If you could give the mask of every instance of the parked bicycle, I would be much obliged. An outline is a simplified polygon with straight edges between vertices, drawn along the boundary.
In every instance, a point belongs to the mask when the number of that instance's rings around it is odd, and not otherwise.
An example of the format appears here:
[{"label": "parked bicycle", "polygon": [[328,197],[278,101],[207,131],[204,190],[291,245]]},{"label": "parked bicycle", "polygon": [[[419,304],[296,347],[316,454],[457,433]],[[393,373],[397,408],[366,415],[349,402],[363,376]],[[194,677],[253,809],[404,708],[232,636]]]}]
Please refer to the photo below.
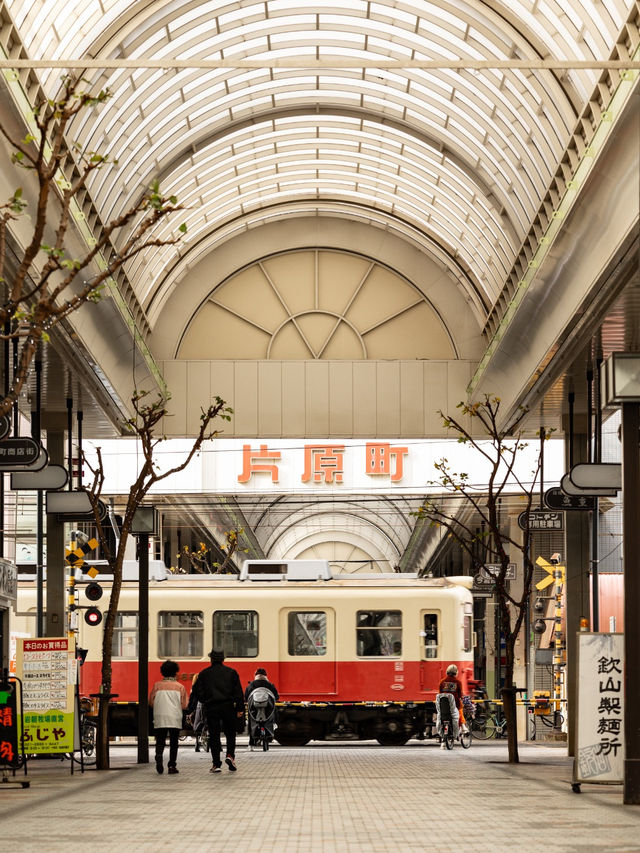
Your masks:
[{"label": "parked bicycle", "polygon": [[494,738],[498,739],[507,736],[507,721],[502,711],[501,703],[488,703],[476,706],[476,713],[471,722],[471,731],[474,738],[484,740]]},{"label": "parked bicycle", "polygon": [[80,701],[79,715],[80,747],[70,754],[66,754],[66,757],[71,759],[75,762],[84,766],[93,766],[96,762],[96,744],[97,722],[93,717],[89,716],[92,710],[92,704],[90,699],[83,697]]},{"label": "parked bicycle", "polygon": [[544,734],[545,730],[550,730],[554,729],[557,731],[561,728],[564,722],[564,718],[561,713],[550,710],[548,714],[535,713],[533,705],[528,708],[528,729],[527,734],[528,740],[534,741],[540,733]]}]

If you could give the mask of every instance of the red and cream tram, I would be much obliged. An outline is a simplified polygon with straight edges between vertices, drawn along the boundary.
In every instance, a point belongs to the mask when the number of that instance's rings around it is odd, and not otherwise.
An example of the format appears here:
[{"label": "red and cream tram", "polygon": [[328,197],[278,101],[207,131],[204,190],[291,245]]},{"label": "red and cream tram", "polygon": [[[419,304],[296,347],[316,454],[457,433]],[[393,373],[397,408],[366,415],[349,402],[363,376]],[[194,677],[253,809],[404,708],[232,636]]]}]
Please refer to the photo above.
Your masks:
[{"label": "red and cream tram", "polygon": [[[457,663],[463,684],[473,676],[473,640],[471,578],[420,578],[409,574],[343,575],[332,577],[326,561],[246,561],[240,576],[218,575],[168,576],[167,580],[149,584],[149,684],[160,677],[160,663],[169,658],[180,664],[180,677],[190,685],[193,675],[207,665],[210,648],[224,649],[227,663],[238,670],[243,684],[252,679],[257,666],[265,667],[280,693],[276,739],[283,745],[301,745],[312,739],[376,739],[383,744],[400,744],[430,728],[438,684],[450,662]],[[138,678],[137,647],[138,583],[123,581],[113,643],[113,690],[121,701],[136,701]],[[80,692],[85,695],[99,691],[102,629],[79,620],[78,645],[89,650],[81,670]],[[98,603],[101,610],[107,610],[109,583],[101,583],[107,594]],[[19,610],[29,609],[21,590]],[[80,582],[80,604],[86,603]]]}]

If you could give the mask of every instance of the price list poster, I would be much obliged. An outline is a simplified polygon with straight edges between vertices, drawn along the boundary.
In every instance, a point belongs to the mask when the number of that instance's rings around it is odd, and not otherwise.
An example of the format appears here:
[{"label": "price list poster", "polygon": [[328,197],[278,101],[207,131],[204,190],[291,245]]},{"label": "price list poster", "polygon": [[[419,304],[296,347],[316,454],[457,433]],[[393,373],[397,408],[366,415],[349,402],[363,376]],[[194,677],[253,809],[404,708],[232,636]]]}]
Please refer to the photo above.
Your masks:
[{"label": "price list poster", "polygon": [[64,753],[73,751],[74,735],[74,701],[76,670],[75,658],[68,638],[49,638],[31,639],[17,638],[16,672],[22,681],[23,692],[22,703],[25,753]]}]

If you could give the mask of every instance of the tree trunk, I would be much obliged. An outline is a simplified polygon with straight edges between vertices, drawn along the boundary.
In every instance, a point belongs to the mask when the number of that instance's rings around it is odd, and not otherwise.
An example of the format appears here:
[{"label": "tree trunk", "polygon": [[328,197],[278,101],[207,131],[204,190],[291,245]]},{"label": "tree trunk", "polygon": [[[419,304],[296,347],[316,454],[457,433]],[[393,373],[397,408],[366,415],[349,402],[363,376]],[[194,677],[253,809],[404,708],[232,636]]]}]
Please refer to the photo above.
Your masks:
[{"label": "tree trunk", "polygon": [[514,686],[505,684],[501,691],[503,706],[503,711],[506,717],[507,725],[508,757],[509,763],[519,763],[517,722],[516,703],[516,694]]},{"label": "tree trunk", "polygon": [[96,770],[108,770],[110,766],[109,759],[108,715],[108,711],[110,698],[110,694],[101,694],[99,698],[98,713],[97,739],[96,748]]}]

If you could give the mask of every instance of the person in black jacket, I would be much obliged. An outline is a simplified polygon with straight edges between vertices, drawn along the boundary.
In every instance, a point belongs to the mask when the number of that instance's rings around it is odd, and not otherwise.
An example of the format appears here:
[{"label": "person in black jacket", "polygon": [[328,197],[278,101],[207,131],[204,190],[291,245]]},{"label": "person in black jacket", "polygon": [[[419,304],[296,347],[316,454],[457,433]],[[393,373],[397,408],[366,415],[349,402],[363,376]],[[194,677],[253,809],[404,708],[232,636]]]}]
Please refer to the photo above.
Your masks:
[{"label": "person in black jacket", "polygon": [[235,755],[236,737],[236,721],[238,716],[244,716],[244,697],[239,676],[236,670],[223,664],[225,652],[213,649],[209,654],[211,666],[201,671],[193,686],[188,710],[195,709],[198,701],[202,703],[208,726],[212,761],[211,773],[221,772],[221,742],[220,735],[223,730],[226,740],[226,754],[225,761],[230,771],[236,771]]}]

